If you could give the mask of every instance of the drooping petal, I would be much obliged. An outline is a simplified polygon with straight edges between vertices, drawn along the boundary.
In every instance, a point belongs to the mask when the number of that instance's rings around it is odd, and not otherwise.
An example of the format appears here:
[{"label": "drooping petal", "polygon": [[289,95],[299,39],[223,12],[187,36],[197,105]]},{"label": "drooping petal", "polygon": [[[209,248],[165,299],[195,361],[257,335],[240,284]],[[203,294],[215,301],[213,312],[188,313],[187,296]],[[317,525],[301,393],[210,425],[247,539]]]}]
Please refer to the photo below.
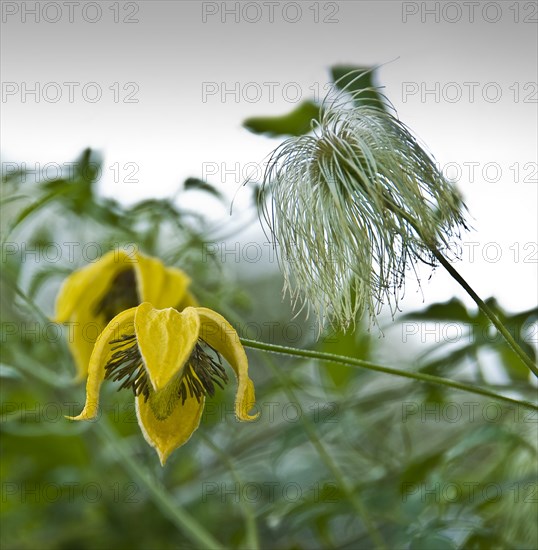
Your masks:
[{"label": "drooping petal", "polygon": [[163,390],[166,385],[182,371],[197,342],[200,329],[200,322],[196,308],[187,308],[181,313],[172,308],[160,309],[154,308],[152,304],[146,302],[137,307],[134,323],[138,345],[144,364],[153,388],[157,392]]},{"label": "drooping petal", "polygon": [[77,375],[74,381],[76,383],[83,382],[86,378],[91,355],[97,338],[107,324],[102,322],[86,310],[77,310],[73,312],[69,321],[68,330],[68,346],[74,359],[77,370]]},{"label": "drooping petal", "polygon": [[169,456],[174,450],[188,441],[194,431],[198,428],[204,406],[204,397],[199,402],[194,398],[188,397],[182,405],[179,399],[172,413],[164,420],[157,419],[149,403],[145,401],[143,396],[136,396],[136,410],[138,422],[145,439],[157,452],[163,466]]},{"label": "drooping petal", "polygon": [[187,290],[184,295],[181,301],[176,308],[178,311],[182,311],[184,309],[188,307],[198,307],[199,303],[191,292]]},{"label": "drooping petal", "polygon": [[110,341],[118,339],[125,334],[132,334],[134,330],[133,324],[135,316],[136,308],[131,308],[119,314],[113,318],[96,340],[91,356],[88,368],[88,376],[86,386],[86,402],[83,410],[77,417],[66,417],[73,420],[89,420],[94,418],[98,414],[100,388],[105,376],[105,366],[114,352],[111,348]]},{"label": "drooping petal", "polygon": [[56,301],[56,308],[55,322],[62,323],[69,321],[74,310],[80,310],[93,311],[96,305],[109,289],[114,279],[120,272],[133,266],[126,253],[120,250],[115,250],[105,254],[98,261],[72,273],[64,282],[61,288]]},{"label": "drooping petal", "polygon": [[135,264],[133,264],[136,271],[138,290],[141,302],[150,302],[155,308],[159,309],[167,307],[175,307],[181,302],[184,297],[191,280],[181,269],[173,267],[166,267],[159,259],[146,256],[137,252]]},{"label": "drooping petal", "polygon": [[224,317],[209,308],[196,308],[201,321],[200,332],[200,338],[220,353],[228,362],[236,374],[238,385],[235,404],[235,412],[238,419],[246,421],[255,420],[259,414],[249,415],[248,411],[255,405],[255,396],[254,385],[248,375],[248,360],[237,333]]},{"label": "drooping petal", "polygon": [[162,285],[161,291],[155,302],[152,302],[155,308],[176,307],[185,299],[187,293],[187,289],[191,282],[191,280],[181,269],[173,267],[169,267],[165,269],[165,276]]}]

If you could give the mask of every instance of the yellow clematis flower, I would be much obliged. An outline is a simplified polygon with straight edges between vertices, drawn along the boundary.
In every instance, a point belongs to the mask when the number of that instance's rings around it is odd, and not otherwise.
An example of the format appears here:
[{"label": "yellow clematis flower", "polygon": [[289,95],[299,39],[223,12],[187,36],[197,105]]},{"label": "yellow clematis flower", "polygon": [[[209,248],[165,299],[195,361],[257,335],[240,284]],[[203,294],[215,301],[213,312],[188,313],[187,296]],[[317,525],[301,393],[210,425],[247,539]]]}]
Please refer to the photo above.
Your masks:
[{"label": "yellow clematis flower", "polygon": [[98,414],[100,386],[105,379],[122,380],[121,388],[131,388],[135,395],[137,419],[146,441],[155,448],[163,466],[173,450],[184,444],[198,427],[203,410],[206,396],[213,396],[217,386],[222,388],[229,378],[220,362],[220,353],[234,370],[238,384],[234,411],[238,419],[244,421],[254,421],[258,415],[248,415],[255,402],[254,386],[248,375],[248,359],[235,330],[221,315],[210,309],[199,307],[187,307],[181,313],[174,308],[156,309],[151,303],[145,302],[121,313],[112,319],[96,341],[89,363],[86,391],[86,402],[83,410],[77,417],[67,417],[76,420],[91,420]]},{"label": "yellow clematis flower", "polygon": [[90,357],[97,336],[116,315],[129,308],[134,307],[145,301],[151,302],[157,308],[174,307],[179,310],[189,306],[196,306],[197,302],[188,290],[190,279],[183,271],[177,268],[164,266],[160,260],[137,253],[130,255],[120,250],[115,250],[106,254],[98,261],[74,272],[64,282],[57,297],[55,323],[70,323],[72,327],[69,340],[69,346],[77,368],[79,382],[86,377]]}]

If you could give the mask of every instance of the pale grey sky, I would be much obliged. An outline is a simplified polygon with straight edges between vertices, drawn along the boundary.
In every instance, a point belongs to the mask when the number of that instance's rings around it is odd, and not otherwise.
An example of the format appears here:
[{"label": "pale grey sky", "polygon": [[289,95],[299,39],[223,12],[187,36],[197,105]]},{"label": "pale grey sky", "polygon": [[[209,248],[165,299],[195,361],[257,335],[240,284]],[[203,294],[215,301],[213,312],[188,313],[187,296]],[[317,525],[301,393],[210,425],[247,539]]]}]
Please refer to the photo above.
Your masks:
[{"label": "pale grey sky", "polygon": [[[2,162],[70,163],[87,145],[103,152],[106,167],[100,182],[103,193],[127,202],[149,197],[170,195],[187,176],[205,177],[232,197],[241,179],[263,161],[280,140],[254,136],[240,126],[245,117],[286,113],[301,100],[323,92],[330,66],[341,63],[360,65],[383,64],[377,77],[404,122],[423,140],[450,176],[454,177],[468,204],[476,231],[466,236],[460,270],[484,297],[495,294],[504,306],[516,310],[535,306],[538,252],[537,237],[537,15],[532,2],[487,2],[305,1],[297,2],[195,2],[184,1],[92,2],[41,2],[38,15],[33,11],[35,2],[2,2]],[[440,269],[423,287],[426,303],[465,295]],[[208,210],[195,195],[188,206],[207,210],[210,217],[228,223],[227,210]],[[422,306],[422,296],[411,283],[404,304],[405,309]],[[264,237],[256,228],[241,237],[246,242]],[[247,204],[247,193],[238,194],[236,213]],[[260,267],[249,263],[243,271]]]}]

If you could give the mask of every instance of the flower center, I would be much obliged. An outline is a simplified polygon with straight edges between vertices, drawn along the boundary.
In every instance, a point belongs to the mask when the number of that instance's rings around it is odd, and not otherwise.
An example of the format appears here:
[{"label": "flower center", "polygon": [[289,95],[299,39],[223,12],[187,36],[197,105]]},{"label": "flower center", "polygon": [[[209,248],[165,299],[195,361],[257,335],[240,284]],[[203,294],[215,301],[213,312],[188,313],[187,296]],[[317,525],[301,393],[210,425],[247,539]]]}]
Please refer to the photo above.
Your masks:
[{"label": "flower center", "polygon": [[117,314],[129,308],[137,306],[140,302],[137,291],[135,273],[134,269],[129,268],[118,273],[112,281],[109,289],[106,293],[96,305],[94,311],[95,315],[104,315],[106,324],[111,321]]},{"label": "flower center", "polygon": [[123,335],[118,339],[110,341],[112,351],[114,352],[105,367],[105,379],[112,379],[113,381],[124,380],[118,390],[125,388],[131,388],[136,396],[140,395],[144,395],[145,400],[149,399],[151,386],[136,341],[136,337],[133,333],[132,335]]},{"label": "flower center", "polygon": [[[163,419],[169,416],[180,398],[182,406],[188,397],[195,398],[199,403],[204,396],[214,397],[217,385],[221,390],[228,381],[228,377],[221,362],[220,353],[199,338],[194,349],[186,363],[182,373],[160,392],[166,397],[165,413],[161,404],[154,411],[159,419]],[[153,389],[141,356],[134,334],[127,334],[118,339],[110,341],[114,352],[105,367],[105,379],[111,379],[115,381],[123,381],[118,390],[125,388],[131,388],[136,396],[143,395],[145,400],[157,403],[161,401]]]},{"label": "flower center", "polygon": [[220,355],[217,351],[202,340],[200,338],[185,366],[181,379],[179,387],[179,394],[183,405],[187,397],[187,392],[199,402],[202,396],[208,396],[213,397],[216,391],[215,384],[223,390],[225,385],[228,381],[228,377],[222,365]]}]

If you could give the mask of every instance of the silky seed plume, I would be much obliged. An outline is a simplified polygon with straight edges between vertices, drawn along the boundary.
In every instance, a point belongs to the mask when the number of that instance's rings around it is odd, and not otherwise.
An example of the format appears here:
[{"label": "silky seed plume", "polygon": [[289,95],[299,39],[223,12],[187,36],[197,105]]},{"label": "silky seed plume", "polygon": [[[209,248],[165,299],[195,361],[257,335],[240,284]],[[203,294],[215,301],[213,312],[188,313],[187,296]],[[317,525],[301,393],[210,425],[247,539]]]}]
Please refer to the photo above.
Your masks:
[{"label": "silky seed plume", "polygon": [[418,260],[435,265],[432,247],[441,250],[451,247],[452,241],[466,227],[463,216],[465,207],[457,191],[436,166],[434,161],[392,111],[381,104],[361,103],[361,95],[373,90],[341,91],[331,99],[327,96],[320,108],[320,121],[313,124],[312,134],[286,140],[271,155],[262,181],[261,196],[262,215],[270,230],[285,280],[284,291],[290,294],[293,305],[314,312],[321,328],[328,320],[335,327],[345,329],[368,310],[371,322],[375,320],[383,304],[388,304],[394,314],[403,288],[406,270]]}]

